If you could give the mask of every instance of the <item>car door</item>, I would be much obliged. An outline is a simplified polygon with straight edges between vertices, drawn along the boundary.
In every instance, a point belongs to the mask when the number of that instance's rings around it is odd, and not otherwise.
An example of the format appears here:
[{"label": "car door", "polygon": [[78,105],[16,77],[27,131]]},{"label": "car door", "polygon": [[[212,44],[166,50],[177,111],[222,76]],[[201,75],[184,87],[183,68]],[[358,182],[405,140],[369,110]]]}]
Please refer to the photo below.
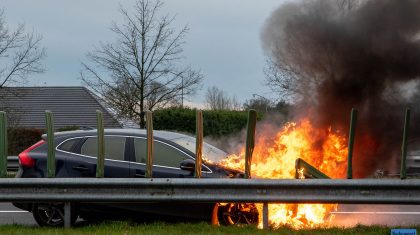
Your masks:
[{"label": "car door", "polygon": [[[140,212],[142,215],[147,216],[163,218],[170,218],[174,217],[179,218],[196,218],[207,219],[211,217],[211,214],[214,204],[210,203],[184,202],[160,202],[158,203],[137,203],[129,205],[125,205],[127,209]],[[180,147],[161,140],[154,139],[154,153],[152,173],[153,178],[187,178],[194,177],[194,171],[180,170],[180,164],[183,160],[188,159],[195,160],[187,152]],[[147,141],[145,137],[134,137],[131,142],[133,151],[131,153],[135,156],[130,163],[130,177],[144,177],[145,173],[147,157]]]},{"label": "car door", "polygon": [[[130,165],[128,159],[128,144],[126,136],[105,136],[104,140],[105,144],[104,177],[113,178],[125,178],[129,177],[129,169]],[[80,145],[74,149],[74,154],[66,158],[66,167],[71,177],[96,177],[97,153],[97,137],[95,136],[84,137],[84,138]]]},{"label": "car door", "polygon": [[[183,160],[188,159],[193,159],[190,155],[181,149],[175,146],[163,141],[154,139],[154,149],[153,164],[152,173],[154,178],[176,178],[193,177],[193,173],[191,171],[181,170],[180,168],[180,164]],[[145,137],[132,137],[133,148],[132,146],[134,156],[131,160],[130,165],[130,177],[144,177],[146,169],[147,155],[147,141]]]}]

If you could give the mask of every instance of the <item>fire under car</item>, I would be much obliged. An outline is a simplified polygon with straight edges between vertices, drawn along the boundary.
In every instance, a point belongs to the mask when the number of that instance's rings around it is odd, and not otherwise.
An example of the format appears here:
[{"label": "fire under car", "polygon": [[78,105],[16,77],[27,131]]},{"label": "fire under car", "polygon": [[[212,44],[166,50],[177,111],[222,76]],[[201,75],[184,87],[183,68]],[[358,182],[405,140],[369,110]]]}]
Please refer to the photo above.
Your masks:
[{"label": "fire under car", "polygon": [[[72,224],[79,218],[89,221],[93,221],[131,219],[145,221],[163,220],[168,221],[210,221],[224,225],[243,224],[258,224],[258,211],[254,204],[240,203],[199,203],[195,202],[187,203],[173,202],[169,203],[72,203]],[[147,144],[146,131],[137,129],[105,129],[105,155],[104,178],[145,178],[146,166],[146,148]],[[96,130],[78,130],[80,131],[59,132],[55,134],[56,177],[71,178],[95,177],[97,160],[97,141]],[[154,131],[153,178],[187,178],[194,177],[195,161],[195,138],[177,133],[165,131]],[[44,135],[40,141],[19,154],[19,170],[16,177],[23,178],[42,178],[47,177],[47,149],[46,136]],[[64,203],[40,203],[14,202],[13,204],[18,208],[32,212],[34,218],[40,226],[64,226]],[[202,178],[243,178],[243,172],[238,171],[212,164],[227,156],[225,152],[204,142],[203,149],[203,156],[210,161],[203,161],[202,167]]]}]

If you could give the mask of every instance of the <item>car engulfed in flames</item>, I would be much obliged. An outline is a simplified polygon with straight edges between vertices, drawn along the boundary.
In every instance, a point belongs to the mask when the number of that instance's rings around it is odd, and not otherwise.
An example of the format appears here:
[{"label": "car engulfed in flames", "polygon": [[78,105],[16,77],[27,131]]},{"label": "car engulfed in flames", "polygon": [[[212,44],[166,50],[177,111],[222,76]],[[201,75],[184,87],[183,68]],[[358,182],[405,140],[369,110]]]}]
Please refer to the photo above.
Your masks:
[{"label": "car engulfed in flames", "polygon": [[[269,125],[259,129],[261,132],[257,134],[255,146],[252,159],[251,170],[252,178],[286,179],[305,178],[305,168],[295,169],[295,163],[297,159],[302,159],[332,178],[344,178],[346,171],[347,148],[345,135],[337,131],[333,131],[331,127],[325,130],[314,127],[308,119],[303,119],[296,122],[291,122],[287,124],[274,136],[264,135],[264,129],[273,128]],[[337,211],[337,204],[284,204],[280,202],[268,205],[269,213],[269,223],[272,228],[277,228],[283,226],[288,226],[295,229],[319,227],[324,227],[328,226],[333,218],[330,212]],[[243,147],[237,154],[233,154],[218,162],[217,164],[224,167],[240,170],[245,168],[245,163],[244,158],[245,150]],[[262,227],[262,204],[256,204],[259,216],[259,227]],[[242,208],[230,208],[231,211],[237,211]]]}]

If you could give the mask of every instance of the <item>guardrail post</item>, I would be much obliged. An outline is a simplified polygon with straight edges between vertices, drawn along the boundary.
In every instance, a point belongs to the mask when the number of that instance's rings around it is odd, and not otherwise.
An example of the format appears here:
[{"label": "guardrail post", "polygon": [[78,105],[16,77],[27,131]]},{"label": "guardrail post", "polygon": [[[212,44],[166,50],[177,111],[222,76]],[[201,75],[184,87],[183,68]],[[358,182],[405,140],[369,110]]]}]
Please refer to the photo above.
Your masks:
[{"label": "guardrail post", "polygon": [[98,144],[97,151],[97,158],[96,177],[99,178],[103,178],[104,176],[104,161],[105,155],[104,157],[105,152],[104,137],[103,115],[101,111],[97,110],[96,112],[97,122],[97,140]]},{"label": "guardrail post", "polygon": [[52,112],[47,110],[48,111],[45,111],[46,122],[47,130],[47,144],[48,148],[47,161],[47,173],[49,178],[54,178],[56,169],[55,162],[55,154],[54,133],[53,116]]},{"label": "guardrail post", "polygon": [[355,128],[357,120],[357,109],[352,108],[351,112],[350,125],[349,135],[348,148],[348,156],[347,175],[347,179],[352,179],[353,175],[352,164],[353,152],[354,142],[355,132]]},{"label": "guardrail post", "polygon": [[201,178],[202,174],[201,168],[202,160],[202,156],[203,136],[203,117],[202,112],[201,110],[197,110],[196,117],[196,154],[195,173],[195,177],[197,178]]},{"label": "guardrail post", "polygon": [[66,228],[70,228],[71,226],[71,203],[69,202],[65,202],[64,207],[64,227]]},{"label": "guardrail post", "polygon": [[251,109],[248,113],[247,130],[246,142],[245,157],[245,175],[244,177],[248,179],[251,178],[251,168],[253,149],[254,151],[255,138],[256,124],[257,114],[255,110]]},{"label": "guardrail post", "polygon": [[405,120],[403,132],[402,149],[401,167],[400,176],[401,179],[406,179],[406,164],[407,146],[407,141],[410,122],[410,110],[411,109],[407,108],[405,114]]},{"label": "guardrail post", "polygon": [[263,217],[262,215],[263,223],[263,229],[268,229],[269,227],[269,215],[268,204],[269,203],[265,202],[263,204]]},{"label": "guardrail post", "polygon": [[146,172],[145,177],[147,178],[151,178],[153,173],[152,171],[153,161],[154,144],[153,129],[153,121],[152,112],[150,111],[146,111],[146,117],[147,141],[147,155]]},{"label": "guardrail post", "polygon": [[0,113],[0,177],[6,177],[7,175],[7,161],[8,163],[7,156],[8,152],[7,133],[7,120],[6,113],[2,111]]}]

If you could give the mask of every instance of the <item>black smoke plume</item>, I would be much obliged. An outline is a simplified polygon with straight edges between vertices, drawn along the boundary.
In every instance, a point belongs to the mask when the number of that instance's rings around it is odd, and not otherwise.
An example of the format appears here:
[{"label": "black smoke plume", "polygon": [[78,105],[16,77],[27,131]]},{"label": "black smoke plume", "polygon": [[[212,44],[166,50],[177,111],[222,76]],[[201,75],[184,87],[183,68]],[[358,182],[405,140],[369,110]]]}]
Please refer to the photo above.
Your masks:
[{"label": "black smoke plume", "polygon": [[364,1],[346,0],[308,0],[290,2],[283,5],[273,13],[267,21],[262,34],[263,45],[270,59],[267,74],[267,82],[280,93],[297,105],[297,115],[309,116],[319,127],[330,127],[348,132],[350,111],[352,107],[359,109],[354,156],[355,164],[354,168],[356,177],[364,177],[370,174],[376,169],[392,163],[397,163],[400,157],[405,107],[412,108],[410,139],[420,135],[419,89],[420,79],[420,0],[368,0]]}]

